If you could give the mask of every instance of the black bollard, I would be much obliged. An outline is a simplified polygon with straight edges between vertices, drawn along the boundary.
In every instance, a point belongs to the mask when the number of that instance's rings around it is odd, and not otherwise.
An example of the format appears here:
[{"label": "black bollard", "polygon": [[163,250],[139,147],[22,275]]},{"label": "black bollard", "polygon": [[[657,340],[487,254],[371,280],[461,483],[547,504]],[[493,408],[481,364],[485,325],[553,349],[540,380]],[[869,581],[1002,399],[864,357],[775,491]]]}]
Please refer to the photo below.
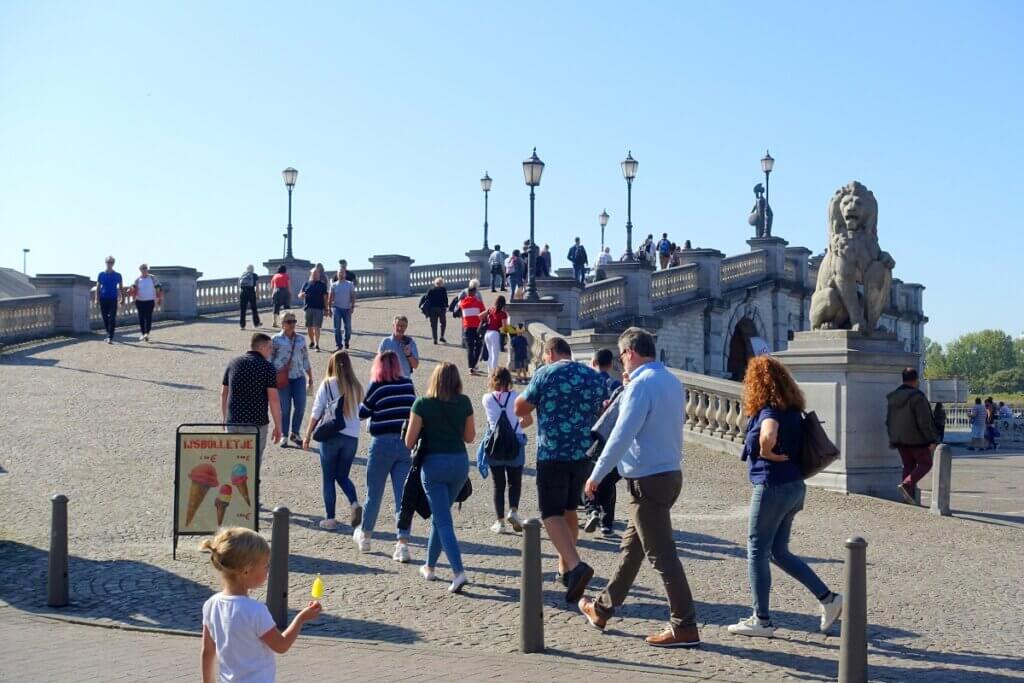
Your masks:
[{"label": "black bollard", "polygon": [[48,600],[47,604],[51,607],[63,607],[69,605],[68,545],[67,504],[69,499],[64,494],[58,494],[51,497],[52,505],[52,514],[50,544],[48,560]]},{"label": "black bollard", "polygon": [[283,629],[287,626],[289,537],[290,510],[286,507],[278,506],[273,511],[273,518],[271,542],[271,552],[266,601],[267,606],[278,627]]},{"label": "black bollard", "polygon": [[523,536],[520,603],[520,632],[521,637],[520,650],[525,653],[537,653],[544,652],[543,611],[540,536],[541,522],[535,518],[527,520],[523,523]]},{"label": "black bollard", "polygon": [[846,540],[847,554],[844,573],[845,577],[845,590],[841,629],[839,677],[840,683],[866,683],[868,679],[867,644],[866,556],[867,543],[863,538],[855,537]]}]

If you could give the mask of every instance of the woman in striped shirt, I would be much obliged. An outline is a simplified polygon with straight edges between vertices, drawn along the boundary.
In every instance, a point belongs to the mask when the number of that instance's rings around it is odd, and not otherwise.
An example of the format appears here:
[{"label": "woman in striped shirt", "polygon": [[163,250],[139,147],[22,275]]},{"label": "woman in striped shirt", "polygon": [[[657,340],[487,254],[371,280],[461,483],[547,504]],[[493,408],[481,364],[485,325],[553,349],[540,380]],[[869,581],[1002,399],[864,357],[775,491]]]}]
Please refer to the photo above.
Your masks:
[{"label": "woman in striped shirt", "polygon": [[464,335],[467,349],[469,370],[471,375],[477,375],[477,367],[482,349],[482,337],[479,333],[479,329],[481,317],[485,310],[485,305],[478,292],[479,282],[475,278],[469,282],[466,296],[458,304],[461,310]]},{"label": "woman in striped shirt", "polygon": [[[411,407],[416,398],[413,382],[402,374],[402,368],[398,356],[391,350],[376,355],[371,372],[371,381],[359,410],[359,418],[368,419],[371,438],[366,469],[366,482],[367,490],[361,524],[353,533],[353,540],[361,552],[369,552],[372,533],[380,509],[386,482],[390,475],[395,501],[396,523],[401,503],[403,487],[411,466],[411,455],[401,436],[402,423],[409,418]],[[409,562],[411,558],[408,546],[409,529],[397,529],[397,541],[393,557],[398,562]]]}]

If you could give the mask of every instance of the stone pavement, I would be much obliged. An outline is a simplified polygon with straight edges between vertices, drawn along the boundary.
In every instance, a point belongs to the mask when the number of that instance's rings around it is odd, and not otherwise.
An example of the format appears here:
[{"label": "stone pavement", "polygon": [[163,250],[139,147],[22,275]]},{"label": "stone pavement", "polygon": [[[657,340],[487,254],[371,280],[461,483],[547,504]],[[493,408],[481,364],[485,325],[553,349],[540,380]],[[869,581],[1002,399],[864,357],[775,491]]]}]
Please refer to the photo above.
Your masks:
[{"label": "stone pavement", "polygon": [[[69,495],[72,606],[59,613],[91,622],[198,631],[201,605],[217,584],[210,562],[185,539],[176,562],[170,556],[173,437],[176,424],[219,419],[219,382],[226,362],[246,347],[248,336],[228,317],[212,317],[190,324],[157,326],[151,343],[102,344],[98,337],[40,343],[0,356],[5,389],[0,416],[0,600],[13,608],[0,610],[0,626],[29,614],[44,614],[49,495],[59,491]],[[833,589],[842,590],[843,538],[860,533],[868,539],[869,649],[873,679],[895,681],[1020,680],[1024,673],[1019,654],[1024,647],[1024,532],[1019,528],[932,516],[922,510],[888,502],[811,490],[792,543]],[[506,663],[506,677],[519,677],[518,632],[519,537],[491,534],[490,485],[473,472],[476,493],[455,517],[471,582],[464,596],[449,596],[443,583],[424,584],[413,567],[391,562],[390,504],[386,501],[371,555],[358,555],[343,523],[335,534],[316,528],[321,512],[319,463],[314,454],[271,447],[262,470],[262,502],[267,508],[286,503],[293,511],[290,595],[298,603],[318,572],[326,582],[325,614],[306,630],[337,665],[351,648],[380,647],[439,652],[455,661]],[[559,663],[630,669],[631,678],[669,673],[723,679],[833,679],[837,673],[838,636],[816,634],[816,602],[789,578],[777,572],[772,601],[780,638],[770,641],[731,637],[724,628],[750,612],[745,560],[747,481],[739,460],[686,445],[684,493],[676,508],[677,542],[696,598],[704,645],[699,651],[662,651],[646,647],[641,637],[662,627],[667,611],[654,570],[641,571],[636,589],[607,634],[589,629],[553,583],[553,553],[545,541],[545,636]],[[421,392],[435,360],[465,362],[458,345],[433,346],[413,298],[359,302],[353,340],[358,376],[366,378],[372,353],[396,310],[409,315],[425,364],[414,377]],[[596,567],[595,589],[602,586],[616,564],[616,544],[588,536],[581,544],[584,557]],[[54,636],[87,645],[95,631],[42,623]],[[129,634],[107,635],[97,651],[134,652]],[[527,470],[522,509],[527,515],[537,512],[532,468]],[[423,558],[426,527],[420,519],[414,526],[414,557]],[[363,438],[353,477],[362,492],[367,440]],[[467,393],[478,402],[485,380],[465,376]],[[328,356],[314,356],[315,373],[321,376]],[[484,678],[482,670],[465,673],[468,679]],[[268,533],[271,517],[263,514],[261,526]],[[135,663],[149,661],[142,648]],[[381,662],[383,676],[394,658]],[[443,556],[439,574],[449,575]]]},{"label": "stone pavement", "polygon": [[[953,445],[953,459],[951,509],[954,515],[993,524],[1003,524],[1024,528],[1024,444],[1005,443],[995,451],[969,452],[964,445]],[[930,505],[931,475],[921,483],[923,505]]]}]

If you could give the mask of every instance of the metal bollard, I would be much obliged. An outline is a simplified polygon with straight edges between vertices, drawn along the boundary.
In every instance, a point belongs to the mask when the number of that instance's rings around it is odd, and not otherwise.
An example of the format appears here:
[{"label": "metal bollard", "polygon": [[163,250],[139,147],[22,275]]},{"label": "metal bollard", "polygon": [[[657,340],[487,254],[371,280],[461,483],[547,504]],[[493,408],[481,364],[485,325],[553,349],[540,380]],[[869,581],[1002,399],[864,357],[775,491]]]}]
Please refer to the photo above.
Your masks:
[{"label": "metal bollard", "polygon": [[947,517],[951,515],[950,505],[951,483],[952,449],[945,444],[941,444],[935,449],[932,476],[932,493],[930,507],[930,513]]},{"label": "metal bollard", "polygon": [[543,611],[540,535],[541,521],[534,518],[526,520],[523,524],[523,536],[520,601],[520,650],[524,653],[537,653],[544,652]]},{"label": "metal bollard", "polygon": [[840,683],[865,683],[868,679],[867,648],[866,552],[867,543],[862,537],[854,537],[846,540],[847,555],[845,566],[845,590],[841,629],[839,676]]},{"label": "metal bollard", "polygon": [[273,509],[273,519],[271,541],[271,552],[266,601],[267,606],[278,627],[282,629],[287,626],[288,608],[288,575],[290,511],[287,507],[279,506]]},{"label": "metal bollard", "polygon": [[47,604],[51,607],[63,607],[69,605],[68,546],[67,505],[69,500],[64,494],[58,494],[51,497],[52,505],[52,514],[50,544],[48,560],[48,595]]}]

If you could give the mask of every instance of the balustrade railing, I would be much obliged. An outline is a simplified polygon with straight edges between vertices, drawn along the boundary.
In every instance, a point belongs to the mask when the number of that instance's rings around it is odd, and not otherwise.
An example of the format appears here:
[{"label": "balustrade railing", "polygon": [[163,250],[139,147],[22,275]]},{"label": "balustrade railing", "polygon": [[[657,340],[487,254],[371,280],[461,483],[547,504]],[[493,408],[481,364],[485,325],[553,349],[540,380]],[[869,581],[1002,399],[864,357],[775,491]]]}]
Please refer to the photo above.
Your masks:
[{"label": "balustrade railing", "polygon": [[439,277],[444,278],[445,286],[449,291],[465,288],[472,279],[482,280],[482,266],[477,262],[454,262],[449,263],[414,266],[410,267],[410,287],[413,293],[422,293],[434,286],[435,279]]},{"label": "balustrade railing", "polygon": [[387,272],[383,270],[357,270],[352,272],[354,272],[357,282],[355,289],[358,296],[369,297],[383,296],[387,295]]},{"label": "balustrade railing", "polygon": [[784,267],[784,276],[787,280],[796,281],[798,271],[796,262],[790,259],[786,259]]},{"label": "balustrade railing", "polygon": [[[120,325],[138,321],[138,314],[135,305],[135,298],[127,286],[123,298],[119,303],[117,309],[117,324]],[[93,329],[103,328],[103,323],[101,307],[95,297],[95,287],[90,294],[90,324]],[[153,312],[153,321],[163,319],[163,306],[162,301],[158,299]]]},{"label": "balustrade railing", "polygon": [[767,252],[763,250],[756,250],[749,253],[723,259],[721,263],[721,282],[724,287],[733,286],[744,280],[757,278],[767,273]]},{"label": "balustrade railing", "polygon": [[[196,284],[197,310],[200,314],[234,310],[239,309],[240,289],[237,276],[227,278],[198,280]],[[272,297],[272,289],[269,278],[265,276],[258,280],[256,288],[257,305],[270,304]]]},{"label": "balustrade railing", "polygon": [[626,280],[621,277],[614,277],[587,286],[579,298],[579,316],[581,320],[586,320],[592,322],[613,316],[618,312],[626,312]]},{"label": "balustrade railing", "polygon": [[54,333],[58,300],[55,296],[43,294],[4,299],[0,299],[0,342],[6,343],[50,336]]},{"label": "balustrade railing", "polygon": [[689,297],[692,293],[697,291],[699,286],[698,280],[699,268],[698,264],[687,264],[689,265],[675,267],[652,274],[651,278],[650,295],[652,303],[657,307],[661,307],[675,303],[678,299]]},{"label": "balustrade railing", "polygon": [[747,420],[742,411],[742,383],[684,371],[671,371],[683,382],[686,394],[685,409],[685,429],[690,432],[732,443],[742,443]]}]

